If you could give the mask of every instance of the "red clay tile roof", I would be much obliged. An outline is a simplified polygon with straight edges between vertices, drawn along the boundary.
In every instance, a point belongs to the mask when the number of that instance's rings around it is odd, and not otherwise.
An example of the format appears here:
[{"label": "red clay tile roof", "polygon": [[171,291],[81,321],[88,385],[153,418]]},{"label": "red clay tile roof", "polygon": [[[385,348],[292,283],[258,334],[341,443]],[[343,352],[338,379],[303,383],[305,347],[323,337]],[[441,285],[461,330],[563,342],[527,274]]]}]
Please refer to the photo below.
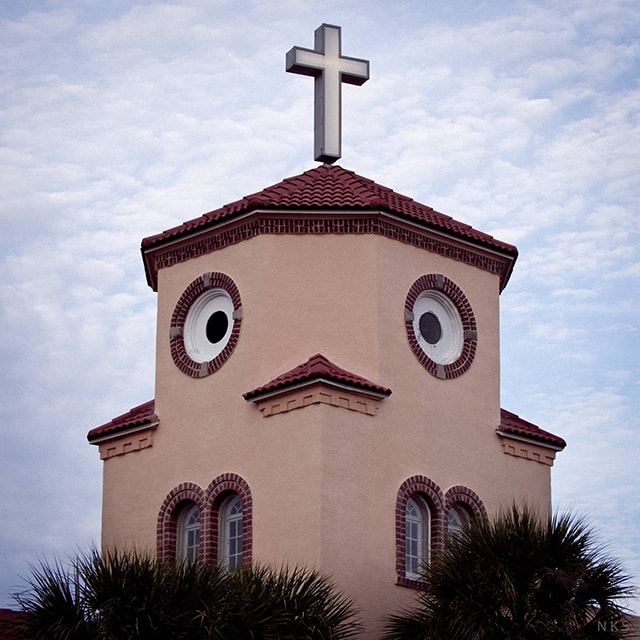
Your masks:
[{"label": "red clay tile roof", "polygon": [[132,409],[126,413],[113,419],[107,423],[90,430],[87,435],[87,439],[92,443],[107,436],[112,436],[136,427],[155,426],[159,420],[155,412],[155,400],[151,400]]},{"label": "red clay tile roof", "polygon": [[376,384],[363,377],[340,368],[321,354],[315,354],[304,363],[278,376],[264,385],[243,394],[244,400],[252,400],[269,393],[319,380],[324,380],[336,383],[386,396],[391,395],[391,390],[385,387]]},{"label": "red clay tile roof", "polygon": [[[247,401],[277,391],[319,380],[325,380],[387,396],[392,393],[390,389],[376,384],[363,377],[340,368],[322,354],[315,354],[304,363],[280,375],[263,385],[242,395]],[[155,400],[151,400],[134,408],[105,424],[90,430],[87,437],[90,442],[137,427],[154,426],[160,421],[155,413]],[[501,409],[501,422],[499,431],[563,448],[567,445],[564,439],[544,430],[509,411]]]},{"label": "red clay tile roof", "polygon": [[25,615],[23,613],[4,608],[0,610],[0,640],[13,640],[26,639],[26,636],[20,633],[19,623]]},{"label": "red clay tile roof", "polygon": [[496,250],[516,258],[518,250],[513,245],[502,242],[492,237],[412,199],[337,165],[320,165],[299,175],[285,179],[281,182],[156,235],[145,238],[142,242],[143,251],[172,240],[179,239],[255,209],[336,210],[382,210],[419,225],[448,233],[452,236]]},{"label": "red clay tile roof", "polygon": [[524,420],[517,415],[504,409],[501,409],[501,424],[498,430],[508,434],[518,436],[537,441],[547,444],[551,444],[562,449],[566,446],[565,440],[558,436],[546,431],[531,423]]}]

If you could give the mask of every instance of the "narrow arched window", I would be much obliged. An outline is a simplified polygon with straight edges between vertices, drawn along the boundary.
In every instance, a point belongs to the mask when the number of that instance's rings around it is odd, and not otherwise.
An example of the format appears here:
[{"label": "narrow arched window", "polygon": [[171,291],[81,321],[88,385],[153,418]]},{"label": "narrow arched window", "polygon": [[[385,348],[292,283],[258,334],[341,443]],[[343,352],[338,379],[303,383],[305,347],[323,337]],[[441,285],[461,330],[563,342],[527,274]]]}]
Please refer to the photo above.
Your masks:
[{"label": "narrow arched window", "polygon": [[243,563],[243,506],[241,498],[237,494],[233,494],[222,503],[219,513],[220,533],[219,539],[220,545],[218,556],[221,566],[231,569],[240,568]]},{"label": "narrow arched window", "polygon": [[405,576],[410,579],[419,579],[421,566],[429,562],[430,544],[430,511],[424,500],[415,494],[407,500],[405,514]]},{"label": "narrow arched window", "polygon": [[200,552],[200,509],[196,504],[191,504],[184,507],[180,515],[178,526],[178,555],[180,559],[191,561],[198,561]]},{"label": "narrow arched window", "polygon": [[467,507],[461,503],[456,503],[450,507],[447,516],[447,529],[448,535],[458,535],[462,530],[471,517],[471,515]]}]

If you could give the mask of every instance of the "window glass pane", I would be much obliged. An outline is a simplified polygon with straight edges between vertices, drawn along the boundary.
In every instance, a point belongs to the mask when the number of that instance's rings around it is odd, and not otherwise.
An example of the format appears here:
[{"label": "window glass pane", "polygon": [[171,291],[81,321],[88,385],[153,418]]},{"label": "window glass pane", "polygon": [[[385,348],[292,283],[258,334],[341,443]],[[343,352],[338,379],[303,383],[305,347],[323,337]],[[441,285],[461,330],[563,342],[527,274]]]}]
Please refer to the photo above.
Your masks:
[{"label": "window glass pane", "polygon": [[449,509],[448,516],[448,531],[449,535],[454,535],[460,533],[469,518],[469,514],[465,507],[459,504],[455,504]]},{"label": "window glass pane", "polygon": [[406,576],[410,578],[415,578],[419,577],[418,573],[421,565],[429,561],[429,538],[430,526],[429,511],[427,505],[423,501],[417,498],[411,498],[407,501],[405,513],[405,566]]},{"label": "window glass pane", "polygon": [[242,566],[243,539],[242,541],[243,530],[242,525],[243,512],[242,501],[239,496],[235,496],[222,505],[221,512],[221,517],[220,521],[221,529],[221,549],[220,557],[222,565],[232,569]]},{"label": "window glass pane", "polygon": [[184,509],[179,521],[178,542],[178,557],[192,561],[196,561],[199,557],[200,537],[200,511],[196,504]]}]

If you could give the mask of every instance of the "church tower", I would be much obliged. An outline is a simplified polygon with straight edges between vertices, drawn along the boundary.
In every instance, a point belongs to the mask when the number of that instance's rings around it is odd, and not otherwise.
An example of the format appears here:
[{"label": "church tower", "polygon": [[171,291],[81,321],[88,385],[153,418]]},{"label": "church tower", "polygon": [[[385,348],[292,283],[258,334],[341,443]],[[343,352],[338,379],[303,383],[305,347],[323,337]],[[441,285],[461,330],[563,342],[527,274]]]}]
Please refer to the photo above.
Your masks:
[{"label": "church tower", "polygon": [[492,513],[515,500],[550,510],[550,468],[564,441],[500,407],[499,295],[509,280],[517,254],[516,248],[333,163],[339,156],[339,86],[346,76],[356,85],[369,73],[360,60],[340,57],[340,29],[324,24],[316,33],[316,50],[292,49],[286,57],[289,70],[315,76],[317,117],[327,123],[335,106],[317,106],[330,92],[321,90],[328,59],[334,55],[338,88],[337,141],[330,126],[316,125],[316,155],[323,164],[142,241],[142,254],[148,283],[158,295],[155,399],[89,432],[89,442],[98,445],[104,465],[103,547],[151,549],[164,558],[188,557],[213,560],[232,568],[250,562],[312,566],[327,574],[361,607],[370,638],[384,616],[412,603],[418,568],[465,519]]}]

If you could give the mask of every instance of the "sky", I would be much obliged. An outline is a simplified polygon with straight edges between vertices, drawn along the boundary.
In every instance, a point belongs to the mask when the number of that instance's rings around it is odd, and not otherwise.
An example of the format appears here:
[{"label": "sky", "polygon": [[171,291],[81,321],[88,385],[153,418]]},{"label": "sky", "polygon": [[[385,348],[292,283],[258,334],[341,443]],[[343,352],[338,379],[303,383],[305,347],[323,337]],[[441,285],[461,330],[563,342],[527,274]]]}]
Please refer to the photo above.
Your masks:
[{"label": "sky", "polygon": [[[11,595],[41,560],[69,556],[100,543],[101,469],[97,448],[86,443],[87,431],[154,397],[155,294],[146,284],[139,248],[142,239],[318,165],[313,159],[313,81],[285,71],[285,54],[292,46],[313,47],[313,32],[322,22],[342,26],[342,54],[370,60],[371,78],[363,86],[343,86],[343,148],[339,164],[518,247],[521,255],[501,299],[501,406],[568,440],[552,471],[553,508],[585,516],[612,557],[640,584],[640,402],[638,319],[640,162],[640,4],[635,0],[494,1],[368,0],[170,0],[166,2],[118,0],[0,0],[0,392],[0,606],[13,606]],[[629,603],[640,614],[640,599]]]}]

